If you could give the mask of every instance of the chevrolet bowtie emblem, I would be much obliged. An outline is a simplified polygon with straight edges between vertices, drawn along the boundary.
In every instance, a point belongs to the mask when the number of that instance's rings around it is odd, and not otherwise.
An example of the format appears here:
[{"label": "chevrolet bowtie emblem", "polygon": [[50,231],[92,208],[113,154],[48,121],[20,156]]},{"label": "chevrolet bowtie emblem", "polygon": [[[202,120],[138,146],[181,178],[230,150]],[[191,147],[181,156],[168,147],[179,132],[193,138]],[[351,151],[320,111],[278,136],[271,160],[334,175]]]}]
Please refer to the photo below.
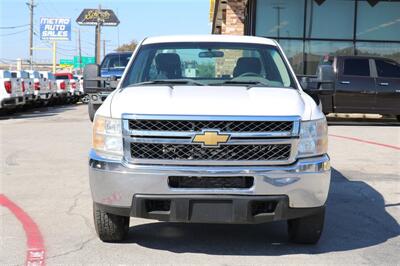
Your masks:
[{"label": "chevrolet bowtie emblem", "polygon": [[218,131],[214,130],[213,131],[209,130],[205,130],[200,134],[195,135],[193,139],[192,140],[193,143],[201,143],[203,147],[219,147],[220,143],[225,143],[229,140],[230,136],[229,134],[222,134]]}]

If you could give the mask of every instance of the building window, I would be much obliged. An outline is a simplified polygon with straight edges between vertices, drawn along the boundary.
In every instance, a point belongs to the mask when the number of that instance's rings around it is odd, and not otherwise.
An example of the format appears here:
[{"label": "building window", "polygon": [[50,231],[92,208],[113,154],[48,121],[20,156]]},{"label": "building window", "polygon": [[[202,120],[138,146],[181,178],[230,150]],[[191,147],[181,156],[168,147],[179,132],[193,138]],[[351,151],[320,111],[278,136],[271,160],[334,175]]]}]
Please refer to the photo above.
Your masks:
[{"label": "building window", "polygon": [[354,1],[344,0],[327,0],[320,4],[313,0],[307,0],[307,13],[306,34],[306,38],[316,38],[339,39],[352,39],[354,34],[354,12],[355,6]]},{"label": "building window", "polygon": [[354,55],[353,46],[352,42],[339,41],[335,42],[331,41],[305,41],[305,54],[306,74],[311,75],[316,74],[317,67],[321,59],[326,55]]},{"label": "building window", "polygon": [[387,1],[379,1],[375,6],[371,6],[367,1],[358,1],[357,25],[356,38],[364,40],[379,40],[400,41],[400,2],[396,1],[391,2]]},{"label": "building window", "polygon": [[265,36],[278,38],[287,37],[303,37],[304,25],[304,0],[258,0],[256,6],[256,36]]},{"label": "building window", "polygon": [[303,46],[303,41],[299,40],[288,40],[280,39],[279,42],[293,69],[295,73],[299,73],[297,74],[303,73],[304,69],[304,65]]}]

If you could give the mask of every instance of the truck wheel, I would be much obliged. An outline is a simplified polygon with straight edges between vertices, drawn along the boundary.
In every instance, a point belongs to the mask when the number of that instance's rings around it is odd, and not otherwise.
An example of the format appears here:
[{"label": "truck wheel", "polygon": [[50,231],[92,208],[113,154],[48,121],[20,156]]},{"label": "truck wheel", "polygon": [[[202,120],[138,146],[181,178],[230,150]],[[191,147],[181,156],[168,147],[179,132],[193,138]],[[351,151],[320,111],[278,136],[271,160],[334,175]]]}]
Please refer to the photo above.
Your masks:
[{"label": "truck wheel", "polygon": [[400,115],[397,115],[396,117],[398,122],[400,122]]},{"label": "truck wheel", "polygon": [[94,221],[96,232],[99,238],[104,242],[121,242],[127,237],[129,229],[129,217],[116,215],[108,213],[100,209],[95,202],[93,205],[93,211]]},{"label": "truck wheel", "polygon": [[90,120],[91,121],[93,122],[95,114],[95,113],[97,110],[93,104],[94,103],[89,102],[88,105],[88,112]]},{"label": "truck wheel", "polygon": [[85,104],[88,104],[90,99],[89,96],[90,95],[85,94],[85,95],[81,97],[81,102]]},{"label": "truck wheel", "polygon": [[321,234],[323,230],[325,211],[325,206],[316,213],[310,216],[303,217],[294,219],[288,220],[288,228],[289,238],[292,242],[302,244],[316,244],[320,238]]}]

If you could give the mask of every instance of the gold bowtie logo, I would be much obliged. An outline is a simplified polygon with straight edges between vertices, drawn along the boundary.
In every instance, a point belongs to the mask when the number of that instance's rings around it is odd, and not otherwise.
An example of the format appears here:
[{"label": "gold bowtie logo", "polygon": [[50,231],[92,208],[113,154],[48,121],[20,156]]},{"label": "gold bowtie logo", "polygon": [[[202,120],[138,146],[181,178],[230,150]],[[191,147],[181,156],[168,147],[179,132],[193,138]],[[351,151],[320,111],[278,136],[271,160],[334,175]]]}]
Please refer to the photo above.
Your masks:
[{"label": "gold bowtie logo", "polygon": [[222,134],[218,131],[204,131],[200,134],[195,135],[195,136],[192,141],[194,143],[201,143],[203,147],[219,147],[220,143],[225,143],[229,140],[230,136],[229,134]]}]

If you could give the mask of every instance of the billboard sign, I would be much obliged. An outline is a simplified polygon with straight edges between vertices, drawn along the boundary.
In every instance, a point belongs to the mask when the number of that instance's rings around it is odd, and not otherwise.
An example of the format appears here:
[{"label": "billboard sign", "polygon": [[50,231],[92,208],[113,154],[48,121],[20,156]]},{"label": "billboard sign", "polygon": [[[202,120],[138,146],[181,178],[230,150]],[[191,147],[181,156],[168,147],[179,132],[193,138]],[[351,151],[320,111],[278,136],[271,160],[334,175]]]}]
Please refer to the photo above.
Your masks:
[{"label": "billboard sign", "polygon": [[80,25],[95,25],[99,24],[103,26],[117,26],[120,22],[119,20],[113,11],[114,10],[108,9],[84,9],[76,20],[76,22]]},{"label": "billboard sign", "polygon": [[69,18],[53,18],[41,17],[40,20],[40,38],[41,40],[66,41],[70,41],[71,39],[71,19]]}]

